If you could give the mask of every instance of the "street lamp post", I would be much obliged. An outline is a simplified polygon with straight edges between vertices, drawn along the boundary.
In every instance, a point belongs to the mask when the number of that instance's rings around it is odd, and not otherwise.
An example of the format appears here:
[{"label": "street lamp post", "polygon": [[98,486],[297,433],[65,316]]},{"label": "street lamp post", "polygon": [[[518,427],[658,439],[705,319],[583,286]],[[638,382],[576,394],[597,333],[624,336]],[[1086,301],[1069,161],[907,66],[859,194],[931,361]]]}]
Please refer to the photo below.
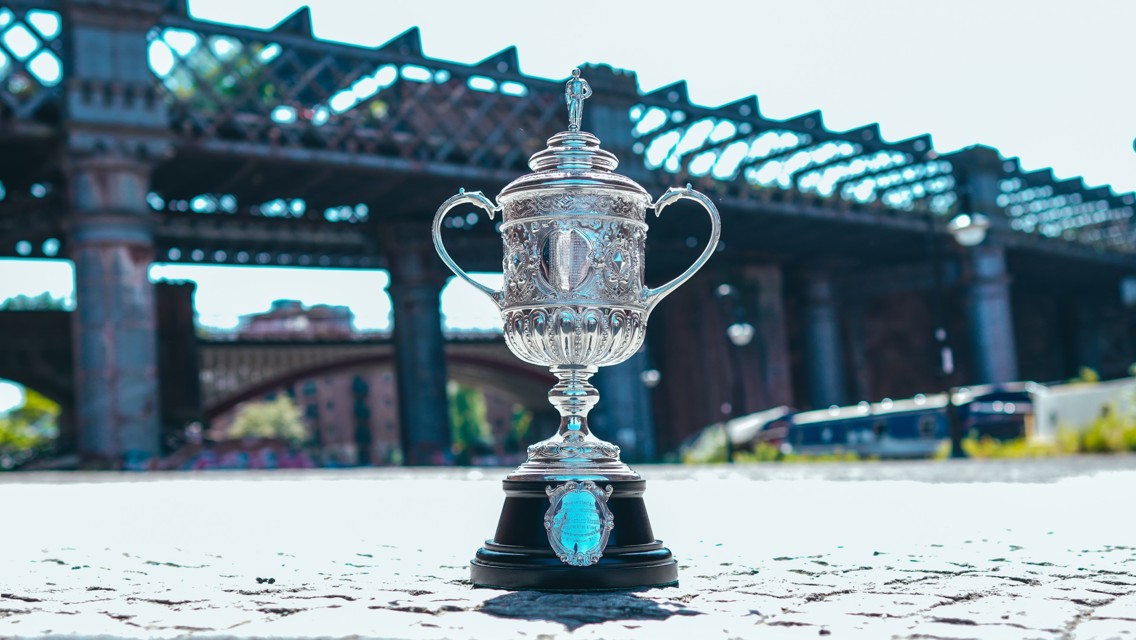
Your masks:
[{"label": "street lamp post", "polygon": [[734,462],[733,445],[728,426],[729,420],[741,414],[745,408],[745,388],[740,355],[741,349],[750,344],[755,336],[755,327],[746,320],[745,310],[739,298],[737,288],[730,284],[720,284],[715,292],[724,316],[730,320],[730,324],[726,327],[726,336],[732,346],[728,349],[731,367],[733,388],[731,405],[728,418],[723,427],[726,461],[730,463]]},{"label": "street lamp post", "polygon": [[645,387],[649,389],[655,389],[661,381],[661,372],[657,369],[653,368],[649,368],[640,373],[640,378]]},{"label": "street lamp post", "polygon": [[932,303],[932,323],[934,327],[933,334],[938,360],[936,371],[937,376],[941,381],[954,372],[954,362],[953,353],[949,344],[943,315],[944,282],[942,262],[933,214],[926,213],[928,251],[930,255],[932,267],[933,288]]},{"label": "street lamp post", "polygon": [[[986,238],[991,225],[989,219],[981,213],[960,213],[947,224],[947,229],[956,243],[966,251],[981,244]],[[963,433],[953,392],[949,388],[946,407],[951,443],[950,458],[966,458],[967,456],[962,446]],[[936,338],[940,348],[941,358],[941,373],[945,376],[954,372],[953,356],[946,342],[946,331],[942,328],[941,317],[937,317]],[[934,256],[936,273],[936,288],[941,286],[939,262],[937,252]],[[961,203],[968,204],[965,192]],[[937,290],[936,297],[940,295]]]},{"label": "street lamp post", "polygon": [[968,248],[980,245],[986,238],[991,225],[990,220],[984,215],[980,213],[961,213],[949,222],[947,228],[957,243],[963,247]]}]

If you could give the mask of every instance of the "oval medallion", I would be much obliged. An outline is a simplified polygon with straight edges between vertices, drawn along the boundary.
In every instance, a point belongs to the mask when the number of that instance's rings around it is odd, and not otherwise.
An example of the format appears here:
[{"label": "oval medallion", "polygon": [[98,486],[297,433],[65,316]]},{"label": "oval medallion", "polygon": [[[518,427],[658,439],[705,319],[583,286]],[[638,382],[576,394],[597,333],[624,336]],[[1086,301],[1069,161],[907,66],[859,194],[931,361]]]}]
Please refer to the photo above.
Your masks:
[{"label": "oval medallion", "polygon": [[544,524],[550,544],[556,554],[564,563],[574,566],[589,566],[599,561],[607,544],[610,533],[614,526],[614,519],[606,503],[614,489],[609,485],[600,490],[591,480],[580,483],[569,481],[553,489],[551,485],[545,488],[551,504],[544,517]]},{"label": "oval medallion", "polygon": [[542,274],[552,288],[559,291],[572,291],[587,279],[592,269],[591,246],[587,237],[577,229],[556,228],[550,231],[545,238],[541,248],[540,259]]}]

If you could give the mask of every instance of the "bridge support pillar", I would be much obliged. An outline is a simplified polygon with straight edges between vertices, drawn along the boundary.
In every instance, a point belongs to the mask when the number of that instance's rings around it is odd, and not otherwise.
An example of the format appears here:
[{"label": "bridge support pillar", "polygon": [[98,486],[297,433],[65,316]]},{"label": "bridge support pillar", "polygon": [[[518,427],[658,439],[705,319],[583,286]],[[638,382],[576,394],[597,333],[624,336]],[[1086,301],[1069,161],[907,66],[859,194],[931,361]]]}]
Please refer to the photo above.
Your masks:
[{"label": "bridge support pillar", "polygon": [[748,265],[744,273],[747,283],[742,292],[752,291],[755,298],[754,303],[746,306],[752,310],[752,322],[756,330],[752,349],[757,360],[760,386],[757,394],[749,393],[758,402],[742,408],[746,412],[765,409],[781,405],[794,406],[792,384],[791,361],[785,315],[783,285],[783,272],[780,264]]},{"label": "bridge support pillar", "polygon": [[407,239],[430,239],[429,229],[396,227],[388,230],[388,250],[391,281],[389,290],[393,305],[394,324],[393,331],[401,438],[405,465],[445,464],[451,461],[451,430],[446,388],[447,377],[440,309],[440,293],[446,279],[437,267],[439,263],[432,247],[424,243]]},{"label": "bridge support pillar", "polygon": [[805,275],[806,296],[804,318],[807,392],[810,405],[815,409],[825,408],[834,405],[843,405],[847,402],[844,366],[844,358],[838,305],[831,276],[827,271],[812,271]]},{"label": "bridge support pillar", "polygon": [[79,453],[85,464],[139,467],[160,453],[159,387],[157,369],[156,316],[154,289],[147,276],[153,253],[153,238],[145,200],[148,187],[149,165],[120,156],[106,155],[78,160],[72,165],[73,209],[70,248],[76,275],[76,309],[71,318],[75,346],[76,418],[79,435]]},{"label": "bridge support pillar", "polygon": [[623,363],[609,367],[603,367],[595,377],[595,385],[600,393],[601,400],[588,418],[599,438],[614,442],[620,447],[622,459],[627,462],[645,462],[655,460],[656,454],[654,421],[649,391],[640,374],[648,368],[647,348],[645,344],[642,349]]},{"label": "bridge support pillar", "polygon": [[1010,285],[1011,279],[1007,270],[1004,247],[995,243],[987,243],[969,249],[971,276],[968,294],[968,320],[972,343],[975,368],[973,375],[977,383],[994,383],[1011,381],[1018,379],[1018,367],[1011,307]]}]

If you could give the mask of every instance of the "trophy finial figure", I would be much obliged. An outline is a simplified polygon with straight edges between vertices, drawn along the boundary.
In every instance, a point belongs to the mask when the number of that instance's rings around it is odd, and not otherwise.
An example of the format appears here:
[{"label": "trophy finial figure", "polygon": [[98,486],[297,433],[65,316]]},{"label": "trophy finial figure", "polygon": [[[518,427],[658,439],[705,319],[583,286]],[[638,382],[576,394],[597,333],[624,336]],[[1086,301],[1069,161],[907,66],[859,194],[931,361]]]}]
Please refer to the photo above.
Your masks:
[{"label": "trophy finial figure", "polygon": [[592,95],[592,91],[587,81],[580,77],[581,72],[579,68],[573,68],[572,73],[572,78],[566,82],[565,97],[569,112],[569,131],[576,132],[580,130],[583,106],[583,101]]}]

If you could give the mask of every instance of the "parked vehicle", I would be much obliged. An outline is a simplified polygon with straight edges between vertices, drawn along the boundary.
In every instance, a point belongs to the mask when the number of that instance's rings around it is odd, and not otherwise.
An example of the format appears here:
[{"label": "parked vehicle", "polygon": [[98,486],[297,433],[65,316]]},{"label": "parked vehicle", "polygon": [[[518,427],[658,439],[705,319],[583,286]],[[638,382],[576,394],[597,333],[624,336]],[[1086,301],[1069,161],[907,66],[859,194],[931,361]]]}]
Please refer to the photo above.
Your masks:
[{"label": "parked vehicle", "polygon": [[839,450],[854,452],[863,457],[894,458],[912,458],[931,457],[949,435],[949,426],[945,409],[947,402],[946,394],[927,396],[920,394],[910,399],[894,400],[886,399],[877,403],[862,402],[854,406],[793,413],[768,424],[757,437],[755,443],[762,442],[776,446],[783,450],[807,455],[824,454]]},{"label": "parked vehicle", "polygon": [[1084,430],[1101,416],[1115,411],[1136,413],[1136,377],[1102,382],[1065,382],[1048,384],[1021,382],[960,387],[938,394],[919,394],[909,399],[891,400],[800,412],[783,406],[737,418],[709,427],[682,445],[685,458],[710,460],[708,451],[720,457],[726,433],[735,451],[752,450],[763,444],[803,455],[822,455],[842,451],[880,459],[925,458],[933,456],[951,438],[951,399],[960,435],[969,438],[992,438],[996,440],[1029,439],[1054,440],[1059,429]]},{"label": "parked vehicle", "polygon": [[965,437],[976,438],[989,437],[999,441],[1033,437],[1034,398],[1046,392],[1045,385],[1033,382],[1014,382],[1003,384],[962,387],[954,390],[954,399],[962,433]]}]

